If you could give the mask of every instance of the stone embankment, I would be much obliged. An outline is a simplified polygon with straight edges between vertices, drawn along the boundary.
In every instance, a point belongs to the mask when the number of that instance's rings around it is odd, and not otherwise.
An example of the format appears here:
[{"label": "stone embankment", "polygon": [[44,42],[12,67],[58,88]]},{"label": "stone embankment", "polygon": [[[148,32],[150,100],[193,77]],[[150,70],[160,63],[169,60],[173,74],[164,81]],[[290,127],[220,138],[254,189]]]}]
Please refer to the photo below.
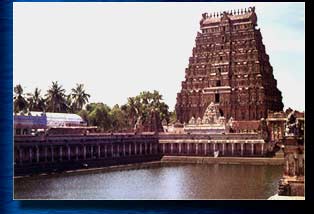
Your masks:
[{"label": "stone embankment", "polygon": [[[53,173],[64,172],[70,170],[74,170],[116,166],[147,162],[176,163],[197,163],[248,164],[268,164],[277,165],[283,163],[283,158],[273,158],[267,157],[268,144],[256,134],[244,134],[208,135],[186,135],[181,134],[177,135],[162,134],[158,135],[152,134],[114,134],[110,135],[98,134],[84,136],[80,135],[38,136],[31,137],[27,136],[14,137],[14,164],[15,176],[42,173]],[[213,157],[215,153],[219,154],[218,158]]]},{"label": "stone embankment", "polygon": [[260,165],[283,165],[284,163],[284,159],[282,158],[268,158],[262,157],[264,158],[258,157],[216,157],[218,158],[210,157],[199,157],[179,156],[163,156],[163,157],[160,162],[175,163],[188,163],[209,164],[239,164]]}]

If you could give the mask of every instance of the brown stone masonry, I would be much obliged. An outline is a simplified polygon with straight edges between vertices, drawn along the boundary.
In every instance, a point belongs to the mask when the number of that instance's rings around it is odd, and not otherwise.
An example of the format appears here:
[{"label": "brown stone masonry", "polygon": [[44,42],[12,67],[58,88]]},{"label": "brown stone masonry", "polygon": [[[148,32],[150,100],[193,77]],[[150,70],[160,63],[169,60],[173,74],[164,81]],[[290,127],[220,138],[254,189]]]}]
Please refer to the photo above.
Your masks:
[{"label": "brown stone masonry", "polygon": [[283,109],[282,96],[277,87],[277,82],[273,75],[273,69],[269,62],[269,57],[266,52],[262,39],[261,31],[257,27],[257,18],[254,7],[236,12],[236,11],[211,14],[204,13],[200,22],[200,30],[197,34],[192,54],[189,60],[189,64],[185,71],[185,79],[182,83],[182,89],[177,95],[176,111],[178,120],[182,123],[190,120],[193,115],[195,118],[202,117],[207,106],[212,102],[217,104],[221,113],[227,120],[231,117],[236,120],[258,120],[262,118],[266,118],[268,110],[275,111],[280,111]]}]

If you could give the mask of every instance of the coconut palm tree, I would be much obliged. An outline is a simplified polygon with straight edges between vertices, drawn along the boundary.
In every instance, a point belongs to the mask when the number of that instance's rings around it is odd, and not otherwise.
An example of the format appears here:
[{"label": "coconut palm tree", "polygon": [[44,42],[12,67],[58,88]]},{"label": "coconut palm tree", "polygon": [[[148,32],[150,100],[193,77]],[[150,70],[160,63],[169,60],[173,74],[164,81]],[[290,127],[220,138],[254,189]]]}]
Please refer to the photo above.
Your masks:
[{"label": "coconut palm tree", "polygon": [[45,100],[41,95],[41,90],[36,87],[34,93],[29,93],[28,96],[29,96],[27,100],[28,100],[29,104],[29,110],[32,111],[45,111],[46,105]]},{"label": "coconut palm tree", "polygon": [[16,113],[21,111],[25,111],[27,110],[28,104],[25,98],[24,99],[23,89],[21,85],[19,84],[14,87],[14,98],[13,96],[14,102],[14,112]]},{"label": "coconut palm tree", "polygon": [[134,97],[129,97],[126,105],[130,121],[130,125],[133,127],[134,126],[136,121],[139,116],[141,116],[141,105],[138,98]]},{"label": "coconut palm tree", "polygon": [[66,100],[65,89],[63,89],[61,85],[59,85],[57,81],[56,82],[52,82],[52,85],[48,90],[46,95],[47,99],[47,109],[52,112],[66,112],[67,110]]},{"label": "coconut palm tree", "polygon": [[86,93],[85,94],[84,85],[82,84],[78,84],[75,86],[77,87],[72,89],[72,95],[74,110],[76,111],[80,111],[87,102],[88,104],[88,100],[90,97],[90,95]]},{"label": "coconut palm tree", "polygon": [[75,111],[76,113],[74,104],[71,94],[67,95],[66,96],[66,109],[68,113],[75,113]]}]

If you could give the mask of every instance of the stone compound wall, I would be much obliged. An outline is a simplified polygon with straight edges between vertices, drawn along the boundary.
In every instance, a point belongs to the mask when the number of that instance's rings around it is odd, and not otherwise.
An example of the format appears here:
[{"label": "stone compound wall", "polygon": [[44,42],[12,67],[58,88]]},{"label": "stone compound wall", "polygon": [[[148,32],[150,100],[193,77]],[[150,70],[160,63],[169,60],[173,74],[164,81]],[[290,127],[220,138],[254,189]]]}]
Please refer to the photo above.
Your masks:
[{"label": "stone compound wall", "polygon": [[258,134],[227,134],[223,135],[219,134],[215,135],[185,135],[187,134],[177,135],[165,134],[163,135],[159,135],[159,148],[160,152],[164,155],[185,156],[214,156],[214,151],[219,151],[219,157],[261,157],[267,155],[267,145],[264,140],[260,138]]},{"label": "stone compound wall", "polygon": [[70,169],[76,169],[90,167],[106,166],[148,161],[159,160],[161,157],[158,146],[158,138],[154,135],[94,135],[86,136],[79,135],[74,136],[26,137],[15,137],[14,150],[14,166],[16,175],[20,174],[24,174],[31,171],[37,172]]},{"label": "stone compound wall", "polygon": [[14,150],[14,161],[15,175],[24,174],[31,172],[41,172],[58,170],[77,169],[81,168],[106,166],[149,161],[159,161],[163,155],[172,156],[209,156],[213,157],[215,151],[219,151],[219,157],[259,157],[267,155],[267,144],[256,134],[237,134],[213,135],[162,134],[156,135],[153,134],[129,135],[105,135],[93,134],[85,136],[81,135],[65,136],[41,136],[37,137],[25,136],[21,136],[15,137]]}]

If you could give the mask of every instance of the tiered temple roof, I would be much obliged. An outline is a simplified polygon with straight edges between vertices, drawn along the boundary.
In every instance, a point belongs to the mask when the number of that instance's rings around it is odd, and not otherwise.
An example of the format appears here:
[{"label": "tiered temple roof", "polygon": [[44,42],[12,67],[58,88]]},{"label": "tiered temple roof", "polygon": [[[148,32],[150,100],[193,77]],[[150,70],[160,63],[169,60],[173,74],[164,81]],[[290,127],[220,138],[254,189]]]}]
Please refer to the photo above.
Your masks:
[{"label": "tiered temple roof", "polygon": [[212,14],[204,13],[200,22],[200,30],[197,34],[195,42],[195,46],[192,51],[192,55],[189,59],[189,64],[185,71],[185,79],[182,83],[182,89],[177,95],[176,111],[177,117],[181,123],[187,123],[192,117],[197,118],[202,118],[205,111],[209,104],[213,101],[217,106],[221,115],[228,120],[231,116],[236,120],[245,120],[243,121],[257,120],[267,117],[267,111],[282,111],[283,107],[281,92],[277,89],[277,82],[273,75],[273,69],[269,61],[269,56],[267,55],[260,30],[256,28],[257,24],[257,18],[254,7],[234,11],[216,12]]}]

